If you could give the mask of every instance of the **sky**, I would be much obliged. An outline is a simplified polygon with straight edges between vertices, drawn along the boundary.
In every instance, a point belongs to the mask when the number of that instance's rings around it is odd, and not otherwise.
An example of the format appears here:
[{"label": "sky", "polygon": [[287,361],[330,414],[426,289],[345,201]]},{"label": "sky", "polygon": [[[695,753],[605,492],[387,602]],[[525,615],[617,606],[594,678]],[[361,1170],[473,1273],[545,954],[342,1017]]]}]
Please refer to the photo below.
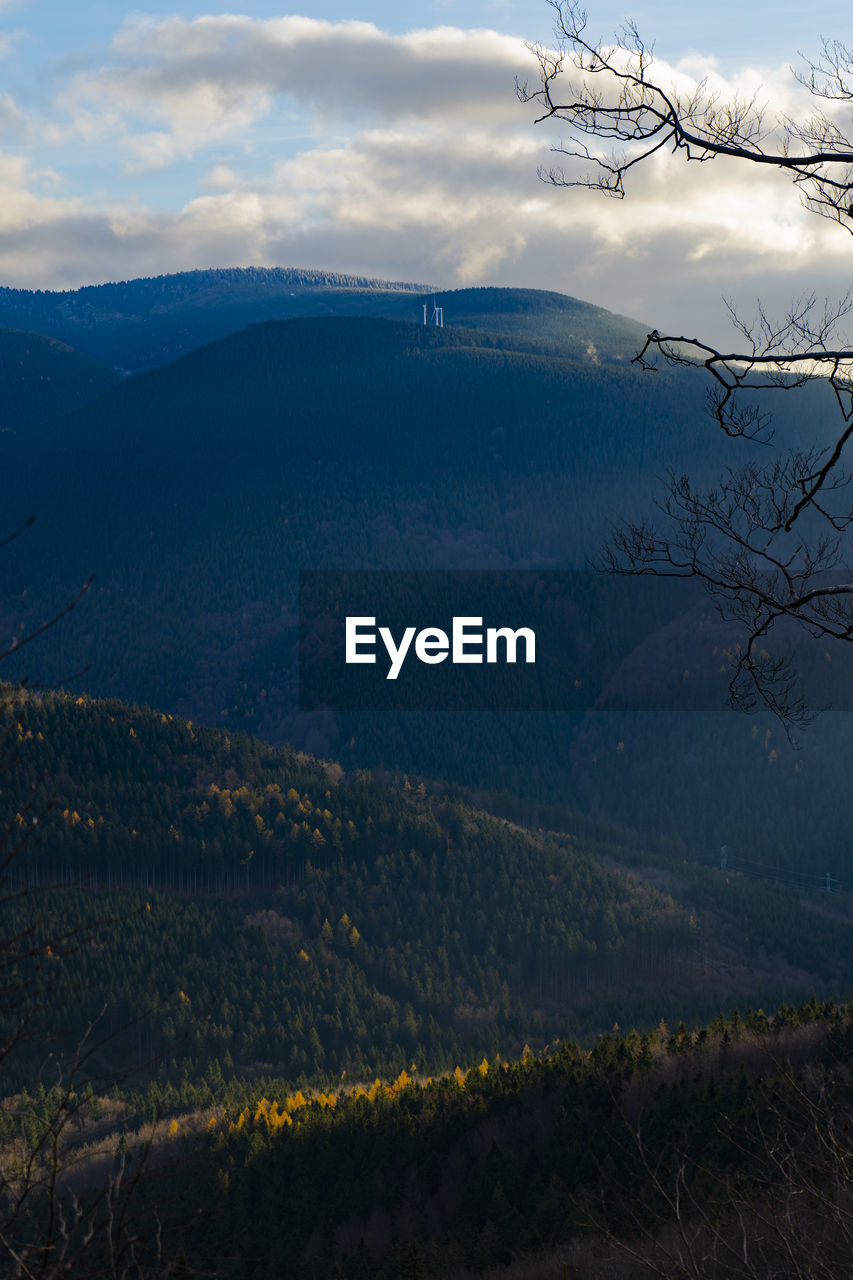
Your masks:
[{"label": "sky", "polygon": [[[853,248],[847,233],[804,212],[784,176],[726,162],[692,166],[666,154],[634,174],[623,202],[586,191],[550,189],[536,177],[560,135],[514,95],[515,77],[536,78],[528,41],[552,42],[553,14],[545,0],[356,0],[144,3],[0,0],[0,285],[55,289],[210,266],[282,265],[325,269],[449,287],[490,284],[557,289],[673,332],[697,331],[723,341],[726,297],[747,317],[758,297],[772,312],[808,290],[833,297],[849,288]],[[769,109],[802,114],[807,107],[789,68],[819,51],[820,35],[853,41],[848,4],[720,4],[590,2],[589,31],[607,38],[626,16],[655,44],[658,78],[688,87],[706,75],[723,92],[756,90]]]}]

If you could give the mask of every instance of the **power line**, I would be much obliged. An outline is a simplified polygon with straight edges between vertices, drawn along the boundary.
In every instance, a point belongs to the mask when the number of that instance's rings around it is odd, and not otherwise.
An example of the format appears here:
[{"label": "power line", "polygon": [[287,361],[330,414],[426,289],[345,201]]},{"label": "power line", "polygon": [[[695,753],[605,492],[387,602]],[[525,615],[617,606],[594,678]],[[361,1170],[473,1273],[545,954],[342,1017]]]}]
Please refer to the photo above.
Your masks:
[{"label": "power line", "polygon": [[748,878],[769,880],[789,887],[816,890],[829,893],[849,890],[853,886],[838,879],[828,871],[823,875],[802,872],[761,864],[745,858],[730,858],[727,845],[721,847],[718,863],[714,857],[699,858],[700,864],[717,866],[721,871],[744,875]]}]

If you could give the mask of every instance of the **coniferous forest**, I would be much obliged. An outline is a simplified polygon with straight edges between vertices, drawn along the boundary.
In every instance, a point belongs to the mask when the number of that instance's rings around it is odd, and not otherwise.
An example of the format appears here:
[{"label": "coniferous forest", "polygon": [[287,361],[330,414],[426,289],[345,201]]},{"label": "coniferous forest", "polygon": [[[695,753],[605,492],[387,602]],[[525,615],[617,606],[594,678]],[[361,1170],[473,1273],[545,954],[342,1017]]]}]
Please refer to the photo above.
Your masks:
[{"label": "coniferous forest", "polygon": [[[265,269],[195,272],[57,294],[0,289],[0,475],[0,1275],[245,1280],[396,1280],[432,1277],[758,1278],[845,1276],[852,1246],[853,798],[847,781],[853,680],[838,646],[795,650],[811,704],[832,706],[795,745],[771,715],[712,707],[705,694],[740,638],[694,597],[663,622],[641,608],[609,621],[591,587],[580,630],[618,632],[584,708],[476,711],[345,709],[299,701],[299,573],[309,569],[542,573],[539,603],[548,614],[547,572],[588,571],[615,512],[652,504],[655,480],[676,452],[694,475],[715,475],[723,452],[702,423],[702,389],[689,369],[668,369],[648,389],[632,359],[642,327],[573,298],[527,289],[444,292],[445,329],[421,324],[424,287],[335,274]],[[780,403],[777,437],[794,440],[805,401],[819,438],[832,430],[824,388],[811,384],[798,404]],[[649,705],[636,709],[619,697],[639,683]],[[673,707],[672,687],[701,693]]]}]

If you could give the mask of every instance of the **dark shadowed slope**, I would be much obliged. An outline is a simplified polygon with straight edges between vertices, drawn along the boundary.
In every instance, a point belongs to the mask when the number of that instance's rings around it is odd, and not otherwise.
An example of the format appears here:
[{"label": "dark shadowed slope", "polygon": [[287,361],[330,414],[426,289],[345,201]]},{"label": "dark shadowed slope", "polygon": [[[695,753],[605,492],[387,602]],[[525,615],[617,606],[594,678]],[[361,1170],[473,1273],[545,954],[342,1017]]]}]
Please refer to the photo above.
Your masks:
[{"label": "dark shadowed slope", "polygon": [[[93,571],[99,576],[96,594],[61,636],[62,652],[51,664],[57,676],[90,660],[92,687],[173,706],[222,624],[233,639],[248,606],[256,638],[293,605],[296,574],[309,567],[390,568],[510,567],[581,564],[621,505],[646,495],[677,444],[707,466],[713,453],[701,418],[701,388],[667,373],[646,383],[634,366],[523,352],[471,330],[429,328],[384,320],[341,318],[286,321],[255,326],[119,385],[94,405],[40,431],[37,451],[22,432],[3,441],[5,474],[17,479],[6,491],[6,519],[24,519],[38,494],[38,526],[4,567],[7,599],[28,590],[33,615]],[[692,393],[693,428],[683,424]]]},{"label": "dark shadowed slope", "polygon": [[82,355],[58,340],[40,334],[0,328],[0,432],[17,431],[69,412],[94,400],[120,381],[119,375],[90,357]]},{"label": "dark shadowed slope", "polygon": [[[83,688],[141,700],[210,723],[239,727],[326,754],[588,805],[646,825],[676,824],[709,853],[723,843],[770,858],[792,864],[804,839],[821,859],[817,830],[837,844],[846,820],[836,797],[828,806],[826,782],[836,767],[787,757],[776,735],[767,751],[752,747],[752,724],[737,718],[709,731],[678,716],[660,733],[652,723],[588,726],[573,749],[574,722],[446,726],[426,721],[347,726],[322,713],[295,717],[296,575],[307,568],[557,568],[582,566],[606,534],[608,518],[647,507],[669,465],[709,478],[750,452],[748,443],[726,441],[705,419],[703,381],[687,370],[645,375],[626,359],[531,350],[517,337],[356,316],[264,322],[127,381],[63,421],[2,436],[3,513],[10,529],[37,508],[39,521],[2,561],[1,624],[10,635],[16,622],[36,623],[57,609],[92,571],[95,590],[62,628],[46,637],[38,658],[42,678],[60,680],[89,663]],[[779,442],[796,440],[804,409],[820,421],[819,387],[805,397],[779,398]],[[541,316],[573,325],[573,303],[553,310],[546,295]],[[794,791],[803,802],[797,826],[787,819],[784,801]],[[843,762],[849,752],[832,737],[822,755]],[[647,659],[666,678],[669,644]],[[844,863],[834,856],[823,869],[845,879]],[[33,672],[25,649],[15,672]],[[524,318],[532,302],[512,294]],[[697,665],[684,654],[678,678]],[[749,738],[733,751],[732,733]]]}]

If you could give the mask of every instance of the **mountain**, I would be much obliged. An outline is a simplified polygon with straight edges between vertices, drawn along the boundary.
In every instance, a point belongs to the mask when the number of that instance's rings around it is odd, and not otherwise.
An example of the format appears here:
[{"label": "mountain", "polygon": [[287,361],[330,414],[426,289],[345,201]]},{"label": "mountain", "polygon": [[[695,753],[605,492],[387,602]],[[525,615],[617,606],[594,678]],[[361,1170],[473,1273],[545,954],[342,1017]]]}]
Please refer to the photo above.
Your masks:
[{"label": "mountain", "polygon": [[[113,1029],[132,1022],[142,1005],[158,1011],[147,1023],[147,1047],[169,1079],[181,1078],[170,1058],[193,1057],[195,1077],[227,1055],[230,1071],[312,1078],[396,1071],[416,1059],[436,1070],[462,1055],[543,1042],[571,1021],[600,1018],[594,1003],[623,996],[640,1008],[692,939],[680,908],[656,891],[604,866],[600,857],[617,853],[618,841],[580,825],[572,835],[548,836],[475,811],[460,796],[344,771],[339,765],[136,707],[69,696],[24,694],[2,687],[4,770],[0,820],[27,843],[6,873],[8,887],[31,890],[11,898],[8,917],[22,935],[35,924],[40,937],[61,910],[64,935],[78,936],[95,917],[96,948],[69,948],[41,1000],[52,1008],[73,1007],[75,989],[85,991],[68,1032],[70,1045],[105,1005]],[[111,1070],[125,1070],[139,1050],[132,1038],[111,1041],[104,1052]],[[179,988],[188,997],[174,1006],[170,995]],[[33,975],[33,1001],[45,975]]]},{"label": "mountain", "polygon": [[339,302],[346,309],[371,308],[382,294],[404,295],[403,304],[419,287],[333,273],[274,268],[194,271],[55,292],[0,288],[0,323],[29,328],[62,340],[128,373],[170,361],[183,352],[262,319],[283,318],[295,314],[334,313]]},{"label": "mountain", "polygon": [[[100,1274],[116,1213],[132,1215],[135,1263],[236,1278],[263,1275],[425,1276],[518,1263],[518,1275],[560,1273],[567,1254],[582,1275],[614,1250],[664,1260],[673,1228],[722,1250],[737,1225],[748,1231],[751,1257],[818,1257],[844,1275],[846,1201],[806,1192],[849,1183],[849,1064],[853,1007],[826,998],[779,1004],[805,986],[838,989],[846,974],[849,922],[790,891],[755,886],[744,878],[671,865],[685,895],[655,889],[668,852],[580,816],[560,835],[529,831],[476,810],[458,794],[371,775],[137,707],[2,687],[2,777],[4,990],[0,1010],[3,1150],[36,1152],[17,1185],[33,1186],[27,1213],[10,1214],[3,1251],[50,1238],[46,1208],[62,1203],[65,1221],[91,1223],[72,1240],[80,1272]],[[779,1231],[793,1202],[799,1213],[788,1237]]]},{"label": "mountain", "polygon": [[[219,648],[225,636],[253,640],[277,638],[284,609],[292,614],[297,571],[310,568],[471,568],[580,565],[606,530],[606,518],[646,486],[679,442],[707,466],[713,453],[698,419],[702,390],[692,386],[695,426],[684,429],[685,379],[663,374],[650,385],[630,363],[580,361],[568,356],[517,351],[508,340],[461,329],[439,329],[384,320],[339,318],[274,322],[252,327],[123,383],[94,404],[31,435],[8,435],[3,442],[5,474],[17,477],[6,503],[7,520],[29,514],[30,495],[39,493],[38,527],[6,565],[7,597],[27,591],[32,610],[60,603],[71,585],[96,572],[97,591],[55,642],[91,665],[90,688],[174,708],[191,690],[201,649]],[[228,683],[245,678],[236,651]],[[174,638],[187,657],[169,650]]]},{"label": "mountain", "polygon": [[445,324],[491,330],[533,342],[551,341],[593,357],[618,351],[621,357],[641,345],[646,332],[640,325],[564,295],[536,290],[480,288],[434,292],[428,286],[396,283],[335,273],[282,268],[249,268],[197,271],[58,292],[0,288],[0,324],[38,330],[129,374],[166,363],[188,351],[257,322],[298,317],[360,316],[422,322],[424,305],[431,323],[436,300],[443,305]]},{"label": "mountain", "polygon": [[[103,1008],[112,1034],[89,1070],[122,1072],[139,1059],[138,1039],[119,1032],[147,1008],[145,1047],[160,1079],[201,1078],[217,1063],[243,1078],[260,1073],[314,1080],[397,1071],[415,1061],[431,1072],[475,1055],[514,1052],[569,1033],[586,1036],[619,1024],[653,1025],[663,1015],[701,1018],[728,1003],[842,989],[849,980],[846,924],[811,898],[683,864],[670,848],[650,846],[628,830],[567,814],[560,833],[528,829],[476,809],[459,789],[370,774],[138,707],[65,695],[23,693],[5,685],[2,694],[4,767],[0,823],[13,834],[6,917],[16,936],[50,937],[57,964],[36,966],[28,982],[40,1016],[63,1017],[69,1049]],[[81,949],[75,942],[89,930],[96,944]],[[20,1050],[20,1071],[33,1065]]]},{"label": "mountain", "polygon": [[[93,571],[96,585],[70,617],[21,654],[9,672],[61,683],[86,666],[80,685],[92,693],[122,697],[357,763],[453,778],[476,787],[615,814],[624,822],[677,832],[707,858],[724,844],[764,864],[853,882],[846,841],[847,808],[829,788],[845,755],[846,723],[827,721],[796,754],[761,717],[637,719],[566,716],[348,716],[297,709],[297,578],[300,570],[581,569],[607,537],[608,520],[650,509],[659,478],[671,465],[711,482],[731,460],[761,456],[762,446],[729,441],[705,419],[702,377],[683,369],[646,374],[630,363],[631,346],[614,318],[564,299],[507,291],[470,291],[469,316],[489,316],[498,332],[348,316],[304,318],[256,324],[122,383],[71,416],[2,436],[6,527],[25,521],[38,494],[38,521],[4,555],[0,624],[8,636],[54,615]],[[799,441],[804,413],[828,441],[834,426],[820,387],[778,400],[777,439],[782,446]],[[686,624],[678,644],[683,673],[719,658],[728,641]],[[601,350],[554,341],[555,326],[585,334],[595,320]],[[671,632],[642,659],[664,679],[674,651]],[[837,688],[853,690],[835,658],[831,671]],[[797,793],[797,819],[788,820],[784,799]]]},{"label": "mountain", "polygon": [[62,342],[39,333],[32,333],[0,328],[0,387],[2,391],[2,416],[0,430],[5,433],[19,431],[67,413],[97,398],[119,382],[119,375],[96,361],[73,350]]},{"label": "mountain", "polygon": [[[163,1176],[153,1173],[149,1204],[166,1205],[186,1255],[201,1272],[212,1266],[223,1279],[285,1272],[299,1280],[323,1274],[395,1280],[399,1277],[484,1274],[496,1279],[600,1275],[627,1280],[646,1274],[763,1280],[795,1274],[842,1278],[848,1270],[850,1128],[841,1119],[851,1099],[844,1066],[853,1044],[850,1007],[812,1002],[798,1009],[781,1008],[771,1022],[761,1010],[717,1018],[703,1028],[608,1034],[586,1053],[571,1042],[512,1062],[493,1058],[428,1081],[403,1072],[393,1081],[340,1086],[308,1096],[272,1087],[209,1117],[207,1135]],[[163,1154],[191,1143],[194,1118],[180,1118],[171,1139],[160,1138]]]},{"label": "mountain", "polygon": [[[73,295],[6,295],[4,305],[42,307],[114,366],[157,365],[119,382],[47,337],[8,338],[17,401],[0,434],[0,653],[4,678],[36,680],[0,686],[0,1161],[2,1251],[24,1267],[111,1275],[127,1258],[141,1274],[401,1280],[514,1267],[513,1275],[672,1273],[672,1252],[687,1239],[704,1278],[847,1272],[851,1009],[851,920],[849,714],[826,716],[795,753],[772,721],[711,710],[734,638],[704,599],[615,593],[584,567],[619,514],[651,511],[659,476],[671,467],[711,482],[723,467],[767,454],[707,429],[701,379],[689,368],[644,375],[629,360],[638,337],[632,323],[575,300],[531,291],[472,290],[438,296],[448,327],[423,325],[419,291],[331,278],[197,273]],[[508,670],[492,685],[491,710],[342,708],[333,700],[299,710],[297,676],[305,672],[306,569],[337,570],[331,591],[378,590],[396,617],[453,596],[444,570],[456,570],[507,607],[527,583],[538,636],[555,621],[571,626],[577,661],[555,707],[546,667],[535,700],[518,704]],[[820,442],[834,432],[826,398],[816,385],[778,406],[777,441],[796,446],[805,418]],[[853,683],[838,648],[809,647],[809,701],[850,705]],[[256,313],[263,287],[270,306],[315,309],[283,320]],[[322,614],[307,643],[333,653]],[[68,391],[55,398],[53,367],[69,370]],[[74,693],[39,690],[38,680],[68,684]],[[3,544],[37,504],[39,519]],[[67,609],[91,571],[96,583]]]}]

